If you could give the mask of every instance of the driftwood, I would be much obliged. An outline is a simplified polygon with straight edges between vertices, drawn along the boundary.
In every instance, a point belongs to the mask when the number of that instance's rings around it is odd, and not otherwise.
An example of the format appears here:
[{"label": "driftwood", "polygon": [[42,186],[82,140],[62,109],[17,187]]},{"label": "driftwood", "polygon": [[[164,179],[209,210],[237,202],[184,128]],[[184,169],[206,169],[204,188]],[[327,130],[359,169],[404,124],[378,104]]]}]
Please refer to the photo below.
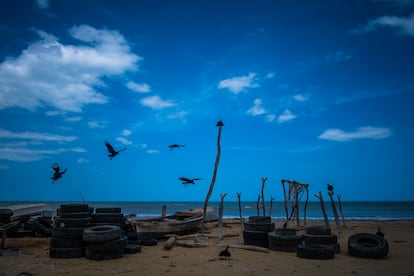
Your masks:
[{"label": "driftwood", "polygon": [[343,226],[343,228],[347,228],[345,221],[345,218],[343,212],[341,201],[341,194],[337,194],[338,203],[339,205],[339,209],[341,214]]},{"label": "driftwood", "polygon": [[221,194],[220,192],[220,197],[221,199],[219,207],[219,211],[218,226],[218,238],[221,239],[223,235],[223,222],[224,204],[224,199],[227,194]]},{"label": "driftwood", "polygon": [[[178,246],[186,247],[190,248],[194,248],[213,247],[223,247],[226,245],[218,244],[214,245],[198,243],[185,242],[181,242],[177,241],[176,244]],[[258,246],[246,245],[230,244],[229,247],[230,248],[240,249],[254,251],[265,253],[267,253],[270,251],[266,248],[260,247]]]},{"label": "driftwood", "polygon": [[240,217],[240,226],[242,232],[244,228],[243,223],[242,211],[241,204],[241,193],[236,193],[238,200],[239,215]]},{"label": "driftwood", "polygon": [[257,216],[261,215],[259,214],[260,206],[260,199],[261,197],[259,193],[257,200],[256,206],[257,212]]},{"label": "driftwood", "polygon": [[273,202],[274,198],[275,199],[272,195],[270,199],[269,215],[271,218],[272,216]]},{"label": "driftwood", "polygon": [[164,245],[164,249],[167,249],[168,250],[172,248],[176,243],[176,238],[173,236],[171,237],[166,241]]},{"label": "driftwood", "polygon": [[334,215],[337,228],[337,233],[339,238],[340,237],[341,231],[341,226],[339,220],[339,219],[336,208],[333,197],[334,192],[333,191],[329,191],[328,194],[330,198]]},{"label": "driftwood", "polygon": [[[177,240],[193,239],[202,238],[216,238],[220,237],[218,235],[210,234],[194,234],[184,235],[170,234],[166,234],[165,237],[173,237]],[[237,237],[241,235],[238,233],[225,233],[221,236],[224,237]]]},{"label": "driftwood", "polygon": [[263,210],[263,216],[266,216],[265,208],[265,204],[264,200],[265,200],[264,194],[265,182],[266,182],[268,178],[266,177],[262,177],[261,179],[262,183],[261,190],[262,206]]},{"label": "driftwood", "polygon": [[214,169],[212,178],[208,192],[206,196],[203,208],[203,215],[202,232],[204,232],[204,224],[206,217],[207,208],[209,200],[213,191],[214,186],[215,182],[220,159],[221,148],[220,145],[221,133],[223,124],[222,121],[218,121],[216,125],[218,128],[217,148],[217,152]]},{"label": "driftwood", "polygon": [[325,224],[328,228],[329,226],[329,221],[326,211],[323,199],[321,192],[317,193],[319,194],[315,194],[315,198],[316,196],[320,201],[321,207],[323,214],[325,222]]}]

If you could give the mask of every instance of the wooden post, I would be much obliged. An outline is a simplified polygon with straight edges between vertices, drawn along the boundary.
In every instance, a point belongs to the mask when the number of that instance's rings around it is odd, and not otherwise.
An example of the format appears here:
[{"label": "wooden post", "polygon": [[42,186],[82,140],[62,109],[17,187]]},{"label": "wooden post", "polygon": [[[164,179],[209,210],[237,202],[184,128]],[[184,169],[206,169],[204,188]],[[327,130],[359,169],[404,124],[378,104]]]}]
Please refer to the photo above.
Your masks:
[{"label": "wooden post", "polygon": [[166,205],[162,205],[162,217],[165,217],[166,215],[166,207],[167,209]]},{"label": "wooden post", "polygon": [[308,199],[309,195],[308,194],[308,188],[309,184],[305,184],[306,194],[306,200],[304,210],[304,224],[306,227],[307,217],[307,213]]},{"label": "wooden post", "polygon": [[284,203],[286,215],[286,222],[290,221],[289,220],[289,213],[287,203],[287,198],[285,186],[285,181],[287,180],[282,179],[281,182],[283,188],[284,196]]},{"label": "wooden post", "polygon": [[300,224],[300,220],[299,207],[299,200],[298,195],[299,193],[298,188],[298,184],[295,180],[293,183],[294,183],[295,201],[296,212],[295,210],[296,218],[297,226],[301,225]]},{"label": "wooden post", "polygon": [[240,222],[241,231],[243,232],[244,229],[243,224],[242,208],[241,207],[241,193],[236,193],[238,200],[238,206],[239,210]]},{"label": "wooden post", "polygon": [[220,197],[221,199],[219,207],[219,222],[218,220],[219,231],[218,238],[221,239],[222,239],[223,235],[223,222],[224,204],[224,199],[227,194],[221,194],[220,192]]},{"label": "wooden post", "polygon": [[268,178],[263,177],[261,178],[262,184],[261,190],[262,204],[263,212],[263,216],[266,216],[265,205],[265,199],[264,194],[265,182],[266,182]]},{"label": "wooden post", "polygon": [[329,191],[328,194],[330,198],[334,215],[336,224],[337,226],[338,237],[340,237],[341,231],[341,225],[340,225],[338,216],[335,204],[333,198],[334,191],[333,193],[333,191]]},{"label": "wooden post", "polygon": [[260,205],[259,207],[260,203],[260,197],[261,197],[259,193],[256,205],[257,212],[257,216],[261,215],[259,213]]},{"label": "wooden post", "polygon": [[347,228],[345,221],[345,220],[342,207],[341,200],[341,194],[337,194],[338,202],[341,215],[343,224],[343,228]]},{"label": "wooden post", "polygon": [[323,214],[325,222],[325,224],[327,227],[331,227],[329,225],[329,221],[326,211],[323,199],[321,192],[317,193],[319,194],[315,194],[315,197],[319,198],[321,206],[321,207]]},{"label": "wooden post", "polygon": [[272,196],[271,195],[270,201],[269,216],[272,217],[273,202],[274,199],[276,199]]},{"label": "wooden post", "polygon": [[212,178],[208,192],[206,196],[203,208],[203,216],[202,229],[202,233],[204,233],[204,222],[206,218],[206,214],[209,198],[210,198],[213,191],[214,186],[215,182],[220,159],[221,148],[220,145],[221,133],[223,125],[222,121],[218,121],[216,125],[218,128],[217,147],[217,152],[215,164]]}]

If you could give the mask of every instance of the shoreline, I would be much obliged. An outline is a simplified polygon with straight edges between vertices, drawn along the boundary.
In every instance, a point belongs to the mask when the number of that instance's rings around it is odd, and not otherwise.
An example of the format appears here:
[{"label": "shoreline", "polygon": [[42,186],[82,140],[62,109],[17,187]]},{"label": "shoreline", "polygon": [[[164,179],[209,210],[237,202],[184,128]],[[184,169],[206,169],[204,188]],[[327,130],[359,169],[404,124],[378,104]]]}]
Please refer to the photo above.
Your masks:
[{"label": "shoreline", "polygon": [[[221,240],[216,237],[193,237],[189,242],[197,240],[207,247],[189,248],[177,245],[168,251],[163,248],[167,239],[159,240],[157,246],[142,246],[142,253],[132,254],[126,254],[121,258],[103,261],[95,261],[84,258],[66,259],[58,259],[50,258],[48,254],[50,238],[8,238],[6,244],[17,255],[9,256],[3,251],[0,257],[0,275],[7,276],[25,272],[35,275],[77,274],[84,275],[200,275],[332,275],[340,273],[340,275],[414,275],[414,263],[411,256],[414,251],[414,220],[399,221],[395,220],[384,221],[368,220],[363,221],[345,220],[347,227],[342,229],[338,241],[341,250],[332,260],[323,260],[305,259],[297,257],[295,253],[281,252],[266,250],[267,253],[239,249],[234,246],[243,244],[239,221],[224,220],[224,234],[236,234],[231,237],[225,237]],[[377,227],[381,228],[389,245],[389,255],[383,259],[366,259],[354,257],[348,254],[347,243],[349,236],[356,233],[373,233],[377,232]],[[227,259],[218,258],[218,254],[228,243],[230,247],[231,257]],[[218,231],[217,222],[206,223],[206,230],[212,235],[217,235]],[[324,220],[308,222],[306,226],[319,225],[324,225]],[[332,235],[336,233],[336,224],[331,222]],[[282,227],[282,222],[276,222],[276,228]],[[304,230],[299,228],[298,234],[303,234]]]}]

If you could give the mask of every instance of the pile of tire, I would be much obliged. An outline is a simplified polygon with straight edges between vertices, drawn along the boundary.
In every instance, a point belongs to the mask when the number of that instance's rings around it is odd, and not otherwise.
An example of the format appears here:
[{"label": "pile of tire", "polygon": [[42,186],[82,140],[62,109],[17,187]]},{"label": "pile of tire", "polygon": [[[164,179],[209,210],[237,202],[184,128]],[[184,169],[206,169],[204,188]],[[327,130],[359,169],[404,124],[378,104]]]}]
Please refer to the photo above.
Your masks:
[{"label": "pile of tire", "polygon": [[310,226],[305,228],[306,233],[302,237],[302,241],[303,243],[297,246],[297,256],[301,258],[314,259],[333,259],[335,256],[335,254],[340,252],[340,246],[338,242],[337,235],[331,233],[331,228],[324,226]]},{"label": "pile of tire", "polygon": [[93,226],[106,225],[114,225],[123,228],[124,224],[124,216],[120,207],[103,207],[99,208],[96,208],[94,214],[92,214],[92,218]]},{"label": "pile of tire", "polygon": [[121,228],[115,225],[102,225],[98,226],[94,226],[84,229],[83,234],[83,240],[87,243],[86,252],[86,258],[93,260],[105,260],[119,258],[123,256],[125,252],[125,249],[128,243],[128,240],[125,234],[123,234]]},{"label": "pile of tire", "polygon": [[268,233],[269,249],[273,251],[290,252],[296,252],[297,248],[298,245],[302,243],[302,235],[297,235],[297,230],[294,228],[278,228],[274,230],[276,231],[270,232]]},{"label": "pile of tire", "polygon": [[91,226],[92,222],[91,214],[93,213],[93,208],[88,206],[88,204],[61,204],[57,211],[57,217],[54,219],[53,224],[52,233],[50,241],[49,254],[51,258],[77,258],[84,257],[86,252],[86,243],[83,239],[83,230]]},{"label": "pile of tire", "polygon": [[248,222],[243,223],[243,237],[245,245],[251,245],[268,248],[269,246],[268,233],[275,231],[275,224],[271,222],[271,216],[251,216],[248,218]]},{"label": "pile of tire", "polygon": [[376,259],[380,258],[384,258],[388,255],[389,247],[387,240],[380,236],[368,233],[357,233],[349,236],[348,241],[348,253],[352,256],[362,258],[372,258]]}]

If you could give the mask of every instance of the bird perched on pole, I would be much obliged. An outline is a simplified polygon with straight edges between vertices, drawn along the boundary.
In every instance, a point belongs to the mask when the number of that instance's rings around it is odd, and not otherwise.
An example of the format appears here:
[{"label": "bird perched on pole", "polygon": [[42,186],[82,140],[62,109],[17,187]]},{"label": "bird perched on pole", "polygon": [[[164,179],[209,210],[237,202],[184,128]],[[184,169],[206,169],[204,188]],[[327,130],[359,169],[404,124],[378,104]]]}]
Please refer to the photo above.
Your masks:
[{"label": "bird perched on pole", "polygon": [[52,168],[54,171],[54,173],[52,177],[51,178],[53,182],[54,182],[61,178],[64,173],[66,173],[67,169],[66,167],[65,170],[61,171],[60,172],[60,168],[59,164],[55,163],[52,167]]},{"label": "bird perched on pole", "polygon": [[121,151],[125,151],[127,149],[126,147],[120,150],[116,151],[109,142],[105,141],[105,144],[109,153],[108,156],[110,159],[111,161],[112,159],[112,158],[119,154]]},{"label": "bird perched on pole", "polygon": [[219,257],[221,257],[230,258],[231,254],[228,250],[229,249],[229,245],[227,245],[226,248],[219,253]]},{"label": "bird perched on pole", "polygon": [[203,178],[198,178],[190,179],[185,177],[181,177],[178,179],[182,181],[182,185],[183,183],[186,187],[187,184],[195,184],[194,180],[195,181],[200,180]]},{"label": "bird perched on pole", "polygon": [[327,187],[329,192],[333,192],[334,188],[333,185],[329,184],[327,184]]}]

